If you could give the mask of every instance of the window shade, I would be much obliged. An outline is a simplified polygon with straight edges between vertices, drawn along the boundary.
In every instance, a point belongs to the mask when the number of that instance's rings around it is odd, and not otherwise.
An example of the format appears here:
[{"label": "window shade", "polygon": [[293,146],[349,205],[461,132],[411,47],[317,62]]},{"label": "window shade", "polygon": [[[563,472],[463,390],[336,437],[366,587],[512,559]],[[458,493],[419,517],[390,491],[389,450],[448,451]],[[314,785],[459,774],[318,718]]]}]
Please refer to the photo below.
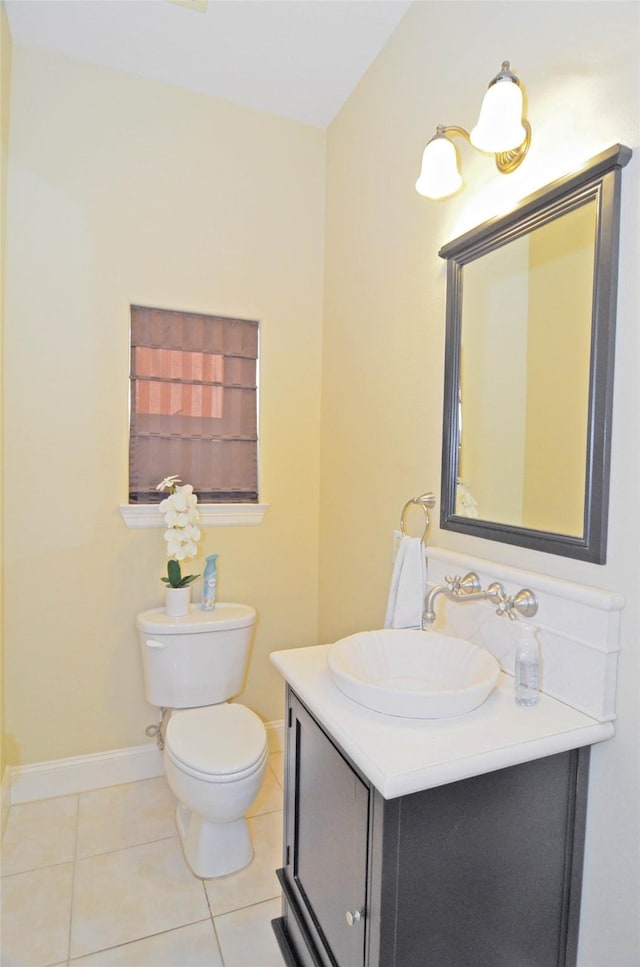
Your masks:
[{"label": "window shade", "polygon": [[157,503],[164,495],[156,491],[156,485],[166,476],[177,474],[183,483],[191,483],[201,502],[258,501],[257,438],[257,383],[258,323],[254,321],[136,306],[131,306],[130,503]]}]

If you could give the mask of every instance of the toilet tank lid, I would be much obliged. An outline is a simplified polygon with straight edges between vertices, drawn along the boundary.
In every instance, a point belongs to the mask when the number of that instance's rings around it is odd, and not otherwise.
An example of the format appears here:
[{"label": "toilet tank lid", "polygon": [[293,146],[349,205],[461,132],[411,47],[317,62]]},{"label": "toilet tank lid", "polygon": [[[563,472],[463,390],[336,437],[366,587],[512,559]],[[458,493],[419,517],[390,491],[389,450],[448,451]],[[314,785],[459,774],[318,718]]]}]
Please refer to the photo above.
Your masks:
[{"label": "toilet tank lid", "polygon": [[182,617],[174,617],[166,614],[164,608],[150,609],[137,615],[137,627],[144,632],[168,635],[172,634],[201,633],[247,627],[255,622],[256,612],[253,607],[243,604],[227,603],[219,602],[213,611],[203,611],[199,604],[192,604],[189,613]]}]

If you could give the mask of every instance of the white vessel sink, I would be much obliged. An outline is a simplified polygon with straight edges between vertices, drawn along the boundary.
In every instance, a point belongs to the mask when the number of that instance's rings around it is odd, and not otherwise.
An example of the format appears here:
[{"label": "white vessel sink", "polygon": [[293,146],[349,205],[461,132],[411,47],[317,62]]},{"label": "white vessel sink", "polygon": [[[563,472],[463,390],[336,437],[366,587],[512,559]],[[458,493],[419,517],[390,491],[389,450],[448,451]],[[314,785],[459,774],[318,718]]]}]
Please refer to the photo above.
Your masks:
[{"label": "white vessel sink", "polygon": [[485,701],[496,685],[500,672],[499,662],[489,652],[464,640],[443,635],[437,632],[399,629],[385,629],[358,633],[336,642],[327,652],[327,660],[333,681],[342,693],[360,705],[385,714],[408,718],[434,719],[460,715],[475,709]]}]

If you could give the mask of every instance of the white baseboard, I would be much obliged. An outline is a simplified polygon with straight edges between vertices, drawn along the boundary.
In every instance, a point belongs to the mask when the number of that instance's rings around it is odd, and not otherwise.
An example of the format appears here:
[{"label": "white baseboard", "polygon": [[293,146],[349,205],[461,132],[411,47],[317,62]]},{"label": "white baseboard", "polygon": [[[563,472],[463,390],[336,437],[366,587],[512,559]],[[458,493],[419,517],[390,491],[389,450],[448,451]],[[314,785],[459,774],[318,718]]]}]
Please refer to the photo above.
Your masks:
[{"label": "white baseboard", "polygon": [[[2,798],[13,805],[70,794],[156,777],[164,774],[162,753],[153,742],[142,745],[99,753],[48,761],[20,767],[8,767],[5,772],[8,789],[3,776]],[[281,752],[284,747],[284,722],[265,723],[270,753]]]},{"label": "white baseboard", "polygon": [[284,752],[284,738],[285,734],[284,721],[281,720],[265,724],[270,753]]},{"label": "white baseboard", "polygon": [[145,744],[139,746],[99,753],[48,761],[25,766],[10,768],[11,798],[12,805],[42,799],[71,794],[163,775],[162,754],[155,744]]}]

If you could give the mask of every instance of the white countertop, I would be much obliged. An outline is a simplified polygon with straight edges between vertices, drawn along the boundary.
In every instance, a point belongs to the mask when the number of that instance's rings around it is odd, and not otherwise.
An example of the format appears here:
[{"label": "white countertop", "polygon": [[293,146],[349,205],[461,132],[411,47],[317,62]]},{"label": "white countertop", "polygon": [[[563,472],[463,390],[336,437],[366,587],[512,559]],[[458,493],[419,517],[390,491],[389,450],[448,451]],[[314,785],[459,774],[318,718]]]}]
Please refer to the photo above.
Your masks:
[{"label": "white countertop", "polygon": [[326,661],[329,644],[275,652],[271,654],[271,661],[303,702],[385,799],[389,799],[610,739],[615,731],[611,722],[601,722],[543,693],[537,706],[523,709],[515,704],[513,677],[502,673],[497,687],[484,704],[472,712],[454,718],[435,720],[403,719],[374,712],[349,700],[333,684]]}]

